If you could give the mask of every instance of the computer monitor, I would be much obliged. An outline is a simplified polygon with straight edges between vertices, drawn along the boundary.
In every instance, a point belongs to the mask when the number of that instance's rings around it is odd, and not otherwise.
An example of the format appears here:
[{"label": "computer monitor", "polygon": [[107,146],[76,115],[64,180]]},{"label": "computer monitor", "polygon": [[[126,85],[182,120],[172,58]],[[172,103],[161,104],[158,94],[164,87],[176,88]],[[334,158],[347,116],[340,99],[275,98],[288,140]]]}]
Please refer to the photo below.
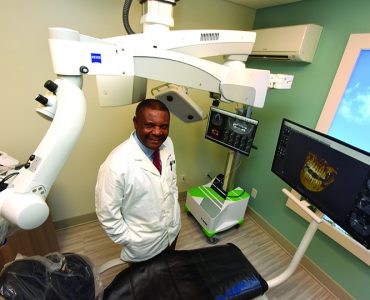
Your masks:
[{"label": "computer monitor", "polygon": [[205,138],[248,156],[253,145],[253,142],[257,128],[258,121],[247,117],[226,111],[215,107],[211,107],[209,115]]},{"label": "computer monitor", "polygon": [[352,146],[339,140],[308,128],[283,118],[272,166],[272,171],[327,216],[365,247],[370,250],[370,153]]}]

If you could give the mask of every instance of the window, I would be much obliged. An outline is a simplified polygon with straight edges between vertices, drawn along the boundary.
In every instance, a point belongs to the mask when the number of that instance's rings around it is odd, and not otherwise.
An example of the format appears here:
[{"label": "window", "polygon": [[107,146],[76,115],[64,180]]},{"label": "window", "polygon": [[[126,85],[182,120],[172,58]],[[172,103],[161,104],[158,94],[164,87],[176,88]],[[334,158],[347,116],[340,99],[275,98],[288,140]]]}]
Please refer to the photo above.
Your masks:
[{"label": "window", "polygon": [[[328,134],[364,150],[370,153],[370,141],[369,137],[370,120],[370,34],[352,34],[349,39],[330,91],[315,129]],[[354,240],[343,230],[328,218],[324,215],[324,221],[320,226],[320,230],[329,236],[368,265],[370,265],[370,251]],[[296,205],[289,199],[286,205],[299,214],[304,217]]]},{"label": "window", "polygon": [[342,97],[335,115],[328,132],[328,134],[364,150],[370,153],[370,139],[368,138],[370,126],[370,50],[361,50],[348,83]]}]

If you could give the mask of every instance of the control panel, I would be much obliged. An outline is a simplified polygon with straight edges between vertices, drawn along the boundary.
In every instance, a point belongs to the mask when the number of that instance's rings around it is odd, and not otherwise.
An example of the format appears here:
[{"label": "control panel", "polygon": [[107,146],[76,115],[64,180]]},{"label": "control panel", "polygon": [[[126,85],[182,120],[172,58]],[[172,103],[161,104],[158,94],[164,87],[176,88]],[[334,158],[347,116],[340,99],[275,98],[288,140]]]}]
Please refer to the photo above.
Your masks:
[{"label": "control panel", "polygon": [[224,146],[239,152],[245,155],[249,155],[251,149],[258,124],[258,121],[253,119],[223,110],[215,107],[211,107],[209,115],[205,138],[213,141]]},{"label": "control panel", "polygon": [[278,145],[276,151],[277,151],[276,155],[281,159],[284,159],[286,154],[286,148],[289,140],[290,132],[291,134],[291,129],[287,127],[283,127],[281,131],[281,134],[279,138]]},{"label": "control panel", "polygon": [[362,237],[367,237],[364,239],[365,247],[366,245],[368,250],[370,246],[368,243],[370,234],[370,173],[367,178],[363,184],[362,188],[360,192],[355,200],[355,206],[352,211],[350,215],[350,226]]}]

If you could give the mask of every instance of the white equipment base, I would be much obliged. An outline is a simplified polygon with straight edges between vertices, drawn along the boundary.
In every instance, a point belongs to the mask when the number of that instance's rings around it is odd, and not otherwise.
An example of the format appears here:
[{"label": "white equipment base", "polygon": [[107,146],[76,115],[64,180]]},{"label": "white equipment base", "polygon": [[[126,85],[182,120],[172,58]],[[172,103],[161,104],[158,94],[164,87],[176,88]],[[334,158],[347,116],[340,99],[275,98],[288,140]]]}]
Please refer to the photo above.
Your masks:
[{"label": "white equipment base", "polygon": [[244,221],[244,217],[250,195],[245,191],[239,187],[229,192],[226,199],[224,199],[213,190],[211,188],[211,183],[188,190],[185,206],[185,210],[189,213],[191,213],[201,226],[203,231],[208,238],[212,238],[217,233],[228,229],[234,226],[241,225]]}]

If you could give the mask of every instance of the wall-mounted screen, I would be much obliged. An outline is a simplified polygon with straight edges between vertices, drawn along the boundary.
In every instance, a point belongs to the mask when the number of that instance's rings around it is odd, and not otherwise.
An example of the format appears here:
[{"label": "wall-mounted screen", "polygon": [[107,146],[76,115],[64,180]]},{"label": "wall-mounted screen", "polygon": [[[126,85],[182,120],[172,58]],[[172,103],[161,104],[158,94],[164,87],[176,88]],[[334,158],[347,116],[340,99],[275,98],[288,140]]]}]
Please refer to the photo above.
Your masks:
[{"label": "wall-mounted screen", "polygon": [[326,215],[347,232],[356,240],[370,250],[370,153],[354,147],[341,141],[288,120],[284,118],[281,128],[272,166],[272,171]]},{"label": "wall-mounted screen", "polygon": [[249,155],[257,128],[258,121],[253,119],[223,110],[215,107],[211,107],[209,115],[205,138],[206,138],[224,146],[239,152],[245,155]]}]

